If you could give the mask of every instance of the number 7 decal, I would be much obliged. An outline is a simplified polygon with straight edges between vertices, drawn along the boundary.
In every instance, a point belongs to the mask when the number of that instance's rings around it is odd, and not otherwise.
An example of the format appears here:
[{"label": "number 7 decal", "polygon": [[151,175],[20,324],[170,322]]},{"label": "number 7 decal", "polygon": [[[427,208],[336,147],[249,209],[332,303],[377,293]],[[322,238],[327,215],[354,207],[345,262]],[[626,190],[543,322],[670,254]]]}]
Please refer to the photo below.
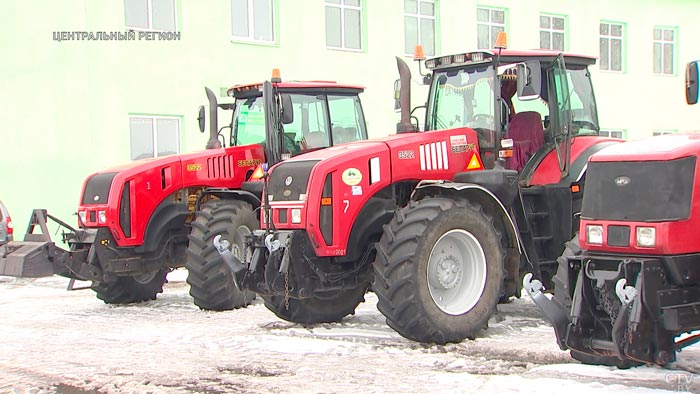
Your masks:
[{"label": "number 7 decal", "polygon": [[344,212],[342,213],[347,213],[350,203],[349,200],[343,200],[343,202],[345,205]]}]

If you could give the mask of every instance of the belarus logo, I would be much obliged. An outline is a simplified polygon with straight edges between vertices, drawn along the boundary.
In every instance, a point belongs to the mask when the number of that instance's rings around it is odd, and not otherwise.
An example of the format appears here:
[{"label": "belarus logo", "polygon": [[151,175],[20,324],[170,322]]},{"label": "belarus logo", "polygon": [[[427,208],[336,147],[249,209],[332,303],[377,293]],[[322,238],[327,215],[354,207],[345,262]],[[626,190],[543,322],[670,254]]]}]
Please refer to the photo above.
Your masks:
[{"label": "belarus logo", "polygon": [[614,183],[618,186],[625,186],[629,184],[631,180],[630,179],[629,177],[625,176],[621,176],[614,179]]}]

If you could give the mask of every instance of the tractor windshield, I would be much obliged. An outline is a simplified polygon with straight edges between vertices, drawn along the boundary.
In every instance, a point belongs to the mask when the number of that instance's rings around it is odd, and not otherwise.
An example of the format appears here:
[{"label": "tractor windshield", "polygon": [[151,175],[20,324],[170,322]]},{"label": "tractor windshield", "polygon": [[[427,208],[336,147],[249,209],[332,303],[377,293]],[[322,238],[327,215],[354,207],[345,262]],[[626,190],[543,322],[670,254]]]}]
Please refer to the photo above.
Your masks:
[{"label": "tractor windshield", "polygon": [[437,130],[466,127],[476,130],[479,135],[479,147],[484,148],[494,148],[496,141],[495,132],[497,128],[495,122],[495,110],[496,96],[492,86],[495,76],[494,69],[491,64],[485,64],[475,68],[463,69],[454,69],[436,72],[433,79],[427,111],[428,117],[426,124],[426,130]]},{"label": "tractor windshield", "polygon": [[[293,112],[292,122],[284,125],[284,141],[285,153],[296,154],[341,143],[367,139],[367,132],[359,97],[354,94],[307,94],[281,93],[289,96]],[[265,109],[263,96],[237,100],[232,127],[232,145],[262,144],[266,140],[265,120]]]}]

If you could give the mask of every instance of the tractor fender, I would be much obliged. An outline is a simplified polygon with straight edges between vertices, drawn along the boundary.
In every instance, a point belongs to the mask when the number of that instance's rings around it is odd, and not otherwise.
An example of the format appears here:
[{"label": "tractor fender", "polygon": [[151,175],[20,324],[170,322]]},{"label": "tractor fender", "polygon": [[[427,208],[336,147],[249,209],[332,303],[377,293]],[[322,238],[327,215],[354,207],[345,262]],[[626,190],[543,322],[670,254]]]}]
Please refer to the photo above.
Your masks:
[{"label": "tractor fender", "polygon": [[207,188],[202,193],[197,203],[197,209],[198,209],[204,197],[213,195],[221,199],[235,199],[244,201],[252,205],[253,210],[258,209],[261,205],[261,201],[260,197],[248,191],[235,189],[221,188]]},{"label": "tractor fender", "polygon": [[149,221],[147,226],[143,244],[135,248],[135,253],[149,253],[154,252],[163,246],[162,241],[167,234],[171,231],[184,233],[186,217],[190,214],[186,204],[164,201],[155,210]]},{"label": "tractor fender", "polygon": [[479,184],[437,181],[423,181],[416,186],[411,198],[414,200],[419,200],[428,196],[445,195],[455,197],[464,198],[478,203],[490,214],[494,217],[494,225],[505,234],[509,248],[517,248],[519,254],[523,252],[520,243],[519,233],[516,226],[503,203],[490,191]]}]

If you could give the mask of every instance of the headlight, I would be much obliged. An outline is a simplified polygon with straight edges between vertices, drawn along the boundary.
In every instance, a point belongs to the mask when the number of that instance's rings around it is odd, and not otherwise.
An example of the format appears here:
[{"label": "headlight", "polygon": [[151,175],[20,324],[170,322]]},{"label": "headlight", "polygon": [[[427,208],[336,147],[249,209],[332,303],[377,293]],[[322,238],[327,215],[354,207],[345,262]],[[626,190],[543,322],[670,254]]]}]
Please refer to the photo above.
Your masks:
[{"label": "headlight", "polygon": [[81,224],[85,224],[87,220],[87,211],[86,211],[82,210],[84,211],[79,211],[79,216]]},{"label": "headlight", "polygon": [[586,240],[588,244],[603,245],[603,226],[599,225],[586,225]]},{"label": "headlight", "polygon": [[106,212],[104,211],[98,211],[98,222],[101,224],[105,224],[107,220],[106,217]]},{"label": "headlight", "polygon": [[291,221],[293,224],[297,224],[301,223],[301,209],[299,208],[295,208],[291,209]]},{"label": "headlight", "polygon": [[636,232],[637,246],[642,247],[655,247],[656,242],[655,231],[655,227],[637,227]]}]

